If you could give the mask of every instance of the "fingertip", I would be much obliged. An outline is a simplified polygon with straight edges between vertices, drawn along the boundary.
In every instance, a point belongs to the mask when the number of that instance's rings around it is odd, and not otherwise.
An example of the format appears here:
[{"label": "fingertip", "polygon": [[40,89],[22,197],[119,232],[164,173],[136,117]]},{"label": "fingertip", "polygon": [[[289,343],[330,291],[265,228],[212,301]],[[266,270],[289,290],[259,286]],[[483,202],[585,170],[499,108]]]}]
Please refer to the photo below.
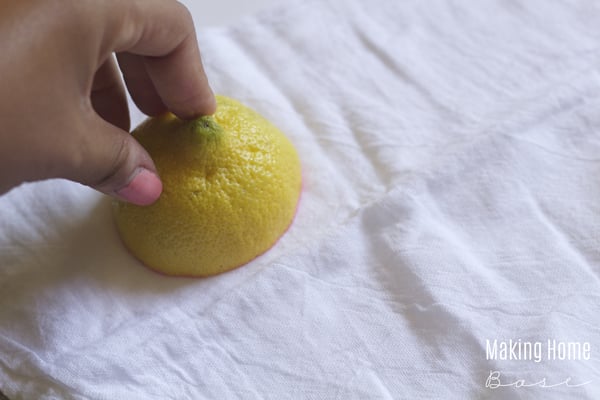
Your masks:
[{"label": "fingertip", "polygon": [[138,168],[134,173],[129,183],[124,187],[114,192],[116,196],[121,199],[136,205],[145,206],[153,204],[160,196],[162,192],[162,182],[156,174],[144,168]]},{"label": "fingertip", "polygon": [[207,115],[215,114],[217,107],[216,99],[212,91],[208,88],[208,93],[197,95],[177,105],[173,105],[170,111],[181,119],[188,120]]},{"label": "fingertip", "polygon": [[216,97],[211,89],[209,97],[205,97],[204,102],[200,105],[202,105],[202,111],[203,115],[211,115],[215,113],[217,109],[217,106]]}]

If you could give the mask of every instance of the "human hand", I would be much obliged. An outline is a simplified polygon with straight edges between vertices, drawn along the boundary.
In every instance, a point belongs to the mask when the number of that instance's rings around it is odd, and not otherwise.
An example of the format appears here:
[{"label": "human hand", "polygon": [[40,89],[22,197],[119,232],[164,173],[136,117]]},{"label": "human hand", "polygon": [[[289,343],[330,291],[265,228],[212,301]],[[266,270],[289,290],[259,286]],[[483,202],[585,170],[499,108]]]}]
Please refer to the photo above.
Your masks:
[{"label": "human hand", "polygon": [[74,180],[133,203],[142,205],[151,204],[160,196],[162,186],[151,158],[128,132],[130,122],[125,92],[119,72],[120,68],[128,90],[136,104],[145,114],[154,115],[170,110],[182,119],[215,112],[216,103],[202,66],[192,20],[184,6],[173,0],[10,0],[3,2],[0,19],[0,195],[23,182],[58,177]]}]

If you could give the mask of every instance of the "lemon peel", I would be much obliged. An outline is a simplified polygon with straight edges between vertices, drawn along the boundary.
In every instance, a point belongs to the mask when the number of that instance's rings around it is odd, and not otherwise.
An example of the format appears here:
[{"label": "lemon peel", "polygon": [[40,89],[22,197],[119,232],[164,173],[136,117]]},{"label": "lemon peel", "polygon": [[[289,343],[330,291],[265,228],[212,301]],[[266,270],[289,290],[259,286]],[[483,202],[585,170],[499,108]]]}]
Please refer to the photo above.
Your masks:
[{"label": "lemon peel", "polygon": [[133,135],[146,149],[153,159],[163,183],[163,193],[156,203],[149,206],[139,206],[115,200],[113,210],[117,228],[122,240],[130,252],[150,268],[169,275],[206,276],[217,274],[245,264],[266,251],[284,234],[294,218],[301,189],[301,166],[296,150],[283,133],[262,116],[235,100],[224,96],[217,96],[217,112],[212,116],[201,117],[191,121],[183,121],[169,113],[146,120],[133,131]]}]

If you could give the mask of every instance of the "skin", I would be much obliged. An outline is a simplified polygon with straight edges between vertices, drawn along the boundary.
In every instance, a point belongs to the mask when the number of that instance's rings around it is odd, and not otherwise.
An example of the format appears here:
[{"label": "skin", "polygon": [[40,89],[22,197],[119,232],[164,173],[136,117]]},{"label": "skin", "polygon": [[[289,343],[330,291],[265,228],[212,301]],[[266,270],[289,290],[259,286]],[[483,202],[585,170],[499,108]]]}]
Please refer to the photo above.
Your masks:
[{"label": "skin", "polygon": [[192,19],[186,7],[173,0],[0,0],[0,95],[0,195],[25,182],[60,177],[79,182],[116,197],[141,205],[152,204],[161,193],[162,186],[151,158],[129,133],[130,123],[125,92],[126,87],[139,109],[150,116],[169,110],[185,120],[214,113],[216,104],[202,65]]}]

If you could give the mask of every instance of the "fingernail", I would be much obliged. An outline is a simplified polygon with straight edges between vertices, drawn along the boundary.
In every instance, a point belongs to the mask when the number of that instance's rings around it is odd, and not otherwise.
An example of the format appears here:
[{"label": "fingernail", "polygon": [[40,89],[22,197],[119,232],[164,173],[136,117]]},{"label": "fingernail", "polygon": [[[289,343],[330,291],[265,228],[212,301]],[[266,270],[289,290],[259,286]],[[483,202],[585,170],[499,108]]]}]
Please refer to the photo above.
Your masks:
[{"label": "fingernail", "polygon": [[144,168],[139,168],[135,173],[129,184],[115,192],[117,196],[131,203],[138,205],[149,205],[155,202],[159,197],[162,191],[162,183],[156,174]]}]

